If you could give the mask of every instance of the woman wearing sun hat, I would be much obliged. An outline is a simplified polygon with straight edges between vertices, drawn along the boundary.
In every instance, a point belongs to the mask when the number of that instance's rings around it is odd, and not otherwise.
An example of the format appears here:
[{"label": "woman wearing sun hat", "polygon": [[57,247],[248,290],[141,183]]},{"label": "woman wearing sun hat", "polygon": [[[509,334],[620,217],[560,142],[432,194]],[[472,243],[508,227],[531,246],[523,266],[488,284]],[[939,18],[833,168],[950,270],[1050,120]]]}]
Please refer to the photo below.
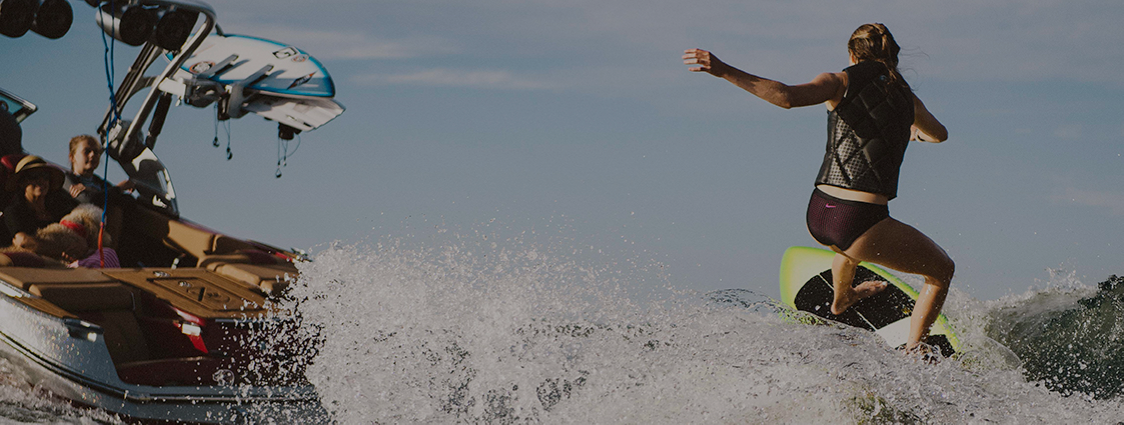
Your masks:
[{"label": "woman wearing sun hat", "polygon": [[68,196],[59,196],[64,177],[62,170],[51,165],[38,156],[28,155],[19,161],[14,170],[14,174],[7,181],[6,188],[14,197],[11,203],[4,209],[2,219],[6,233],[4,241],[12,241],[13,245],[33,248],[27,244],[34,244],[34,236],[37,230],[57,222],[75,206],[76,202]]}]

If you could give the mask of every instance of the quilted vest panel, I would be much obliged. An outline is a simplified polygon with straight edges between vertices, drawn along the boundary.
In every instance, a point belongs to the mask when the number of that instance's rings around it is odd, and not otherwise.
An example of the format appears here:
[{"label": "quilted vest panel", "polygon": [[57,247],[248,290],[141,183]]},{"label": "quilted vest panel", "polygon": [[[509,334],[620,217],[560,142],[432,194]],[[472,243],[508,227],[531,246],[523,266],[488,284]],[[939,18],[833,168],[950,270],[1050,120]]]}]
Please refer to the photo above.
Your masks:
[{"label": "quilted vest panel", "polygon": [[843,100],[828,115],[828,137],[825,156],[815,183],[886,195],[891,199],[896,198],[899,173],[909,139],[914,114],[912,97],[908,89],[890,84],[885,66],[877,62],[860,62],[846,70],[848,77],[848,90]]}]

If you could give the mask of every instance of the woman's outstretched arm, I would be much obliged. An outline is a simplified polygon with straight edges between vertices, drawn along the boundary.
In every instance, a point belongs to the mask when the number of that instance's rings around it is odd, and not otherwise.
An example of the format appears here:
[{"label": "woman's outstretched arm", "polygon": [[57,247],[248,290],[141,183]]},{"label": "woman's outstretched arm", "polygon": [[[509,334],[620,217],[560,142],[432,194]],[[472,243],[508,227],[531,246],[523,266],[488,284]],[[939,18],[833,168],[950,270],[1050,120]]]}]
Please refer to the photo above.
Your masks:
[{"label": "woman's outstretched arm", "polygon": [[948,133],[946,128],[937,120],[916,95],[913,95],[915,113],[914,122],[912,128],[911,140],[935,143],[939,143],[948,139]]},{"label": "woman's outstretched arm", "polygon": [[685,51],[683,56],[684,64],[693,65],[689,70],[695,72],[705,72],[724,79],[768,102],[785,109],[818,104],[830,101],[837,103],[841,100],[846,88],[845,73],[824,73],[819,75],[809,83],[791,86],[744,72],[725,63],[708,51],[700,49],[690,49]]}]

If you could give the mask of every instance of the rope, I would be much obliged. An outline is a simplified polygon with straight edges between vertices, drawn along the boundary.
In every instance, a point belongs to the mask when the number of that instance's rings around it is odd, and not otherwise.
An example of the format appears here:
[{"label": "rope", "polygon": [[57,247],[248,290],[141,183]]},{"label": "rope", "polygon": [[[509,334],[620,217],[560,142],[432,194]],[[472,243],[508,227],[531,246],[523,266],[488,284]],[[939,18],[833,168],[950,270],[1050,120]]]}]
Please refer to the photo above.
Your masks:
[{"label": "rope", "polygon": [[287,167],[287,161],[288,157],[294,155],[301,145],[301,137],[298,133],[296,136],[297,144],[290,153],[289,148],[289,140],[285,140],[278,136],[278,158],[277,169],[275,175],[276,179],[282,176],[281,168]]},{"label": "rope", "polygon": [[[101,35],[105,50],[103,57],[111,106],[111,118],[106,128],[107,132],[120,121],[120,117],[114,88],[115,74],[114,56],[115,50],[115,37],[106,38],[107,34],[103,31]],[[105,269],[105,258],[103,241],[106,225],[109,189],[108,178],[108,159],[104,163],[102,180],[103,192],[103,208],[99,230],[97,247],[99,254],[101,268]],[[110,0],[109,4],[111,13],[115,8],[114,0]]]}]

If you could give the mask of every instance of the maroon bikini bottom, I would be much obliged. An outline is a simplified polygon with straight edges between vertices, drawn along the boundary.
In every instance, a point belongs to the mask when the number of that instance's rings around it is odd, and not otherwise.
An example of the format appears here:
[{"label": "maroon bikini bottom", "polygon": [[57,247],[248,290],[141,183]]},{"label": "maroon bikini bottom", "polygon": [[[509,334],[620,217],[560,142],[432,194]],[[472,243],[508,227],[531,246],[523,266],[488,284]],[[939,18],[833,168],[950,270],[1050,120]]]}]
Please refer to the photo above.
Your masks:
[{"label": "maroon bikini bottom", "polygon": [[808,208],[806,218],[808,228],[812,236],[820,243],[827,246],[835,246],[842,250],[848,249],[856,239],[876,224],[886,218],[890,217],[887,205],[883,205],[840,199],[827,194],[817,188],[813,193]]}]

